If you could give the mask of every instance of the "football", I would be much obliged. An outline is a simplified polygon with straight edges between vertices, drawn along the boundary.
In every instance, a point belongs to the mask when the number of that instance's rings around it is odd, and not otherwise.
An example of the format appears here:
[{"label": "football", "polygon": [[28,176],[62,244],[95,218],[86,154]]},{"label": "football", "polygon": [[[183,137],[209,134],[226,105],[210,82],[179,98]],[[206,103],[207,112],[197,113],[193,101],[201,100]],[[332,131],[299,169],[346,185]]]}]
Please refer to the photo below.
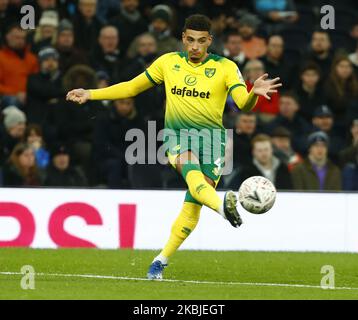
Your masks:
[{"label": "football", "polygon": [[275,202],[276,196],[276,191],[275,187],[270,180],[264,177],[260,176],[252,176],[244,181],[241,185],[238,192],[239,201],[243,208],[249,212],[255,214],[262,214],[270,210],[273,206]]}]

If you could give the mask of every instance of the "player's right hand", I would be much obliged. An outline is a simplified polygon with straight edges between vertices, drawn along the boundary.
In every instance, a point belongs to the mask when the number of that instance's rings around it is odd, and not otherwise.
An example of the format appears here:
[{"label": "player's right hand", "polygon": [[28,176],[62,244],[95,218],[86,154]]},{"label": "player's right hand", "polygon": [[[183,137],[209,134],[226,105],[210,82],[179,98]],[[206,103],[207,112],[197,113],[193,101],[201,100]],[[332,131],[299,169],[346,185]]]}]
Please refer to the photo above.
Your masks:
[{"label": "player's right hand", "polygon": [[67,93],[66,100],[74,102],[79,104],[83,104],[87,102],[90,98],[90,95],[89,90],[87,90],[80,88],[82,89],[76,89],[72,90]]}]

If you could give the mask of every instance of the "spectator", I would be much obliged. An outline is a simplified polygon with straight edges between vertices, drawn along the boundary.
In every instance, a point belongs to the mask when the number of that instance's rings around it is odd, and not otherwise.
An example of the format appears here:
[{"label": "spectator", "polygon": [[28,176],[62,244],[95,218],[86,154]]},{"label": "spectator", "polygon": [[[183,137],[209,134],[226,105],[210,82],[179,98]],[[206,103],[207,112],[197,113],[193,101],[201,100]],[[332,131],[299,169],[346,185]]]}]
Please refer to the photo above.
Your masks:
[{"label": "spectator", "polygon": [[110,77],[110,83],[112,84],[119,81],[119,71],[121,67],[122,61],[121,57],[121,53],[119,49],[119,39],[118,32],[116,28],[112,26],[104,26],[101,30],[98,39],[98,44],[92,53],[91,58],[91,66],[97,71],[101,70],[107,73]]},{"label": "spectator", "polygon": [[178,40],[171,35],[170,25],[170,21],[172,17],[172,11],[168,6],[164,5],[157,5],[152,9],[151,16],[151,22],[149,26],[149,32],[154,36],[157,41],[158,49],[158,55],[162,55],[162,54],[174,51],[181,51],[181,46]]},{"label": "spectator", "polygon": [[271,138],[272,136],[272,141],[274,153],[275,156],[288,166],[288,170],[291,171],[295,166],[303,161],[301,155],[293,150],[291,143],[291,133],[286,128],[282,127],[277,127],[272,133]]},{"label": "spectator", "polygon": [[2,45],[3,41],[4,41],[3,36],[5,33],[7,27],[16,21],[17,21],[17,15],[13,13],[11,13],[9,9],[10,9],[9,0],[0,0],[0,45]]},{"label": "spectator", "polygon": [[358,118],[353,120],[350,128],[350,132],[352,137],[351,144],[340,152],[339,156],[340,160],[340,165],[342,168],[349,162],[354,162],[355,160],[356,149],[358,148]]},{"label": "spectator", "polygon": [[300,107],[299,111],[299,115],[303,117],[306,121],[311,122],[315,108],[325,103],[325,100],[320,83],[320,71],[319,66],[312,62],[303,66],[300,73],[300,82],[295,91],[297,95]]},{"label": "spectator", "polygon": [[343,190],[348,191],[358,191],[358,147],[356,147],[355,150],[354,161],[348,163],[344,166],[342,174],[343,186]]},{"label": "spectator", "polygon": [[10,156],[8,163],[4,166],[3,177],[4,186],[9,187],[25,187],[40,186],[42,181],[41,175],[36,165],[34,152],[31,146],[27,144],[23,143],[18,143],[15,147]]},{"label": "spectator", "polygon": [[298,114],[299,106],[297,97],[291,92],[287,92],[281,94],[279,101],[279,108],[280,110],[278,116],[271,122],[267,126],[267,131],[271,134],[275,128],[280,127],[284,127],[290,131],[293,137],[292,142],[293,147],[295,151],[302,153],[305,149],[305,135],[311,130],[311,126]]},{"label": "spectator", "polygon": [[249,165],[252,161],[251,144],[252,139],[256,133],[257,125],[257,118],[255,113],[250,112],[248,113],[239,113],[236,118],[235,126],[233,134],[233,150],[232,150],[234,166],[237,167],[237,166],[242,167]]},{"label": "spectator", "polygon": [[132,53],[129,57],[128,65],[124,69],[121,75],[121,80],[129,80],[140,73],[140,72],[144,71],[143,66],[145,66],[152,62],[157,55],[157,42],[155,38],[152,34],[148,33],[143,33],[134,39],[133,43],[133,47],[134,51]]},{"label": "spectator", "polygon": [[94,147],[95,159],[99,164],[100,176],[104,178],[106,184],[111,188],[118,188],[123,187],[123,180],[126,176],[127,168],[127,164],[125,160],[125,151],[130,142],[126,142],[125,137],[127,131],[133,128],[144,128],[137,114],[134,102],[134,99],[124,99],[120,100],[116,100],[113,107],[107,112],[97,119],[94,138]]},{"label": "spectator", "polygon": [[324,132],[314,132],[308,138],[308,156],[304,161],[304,162],[296,166],[292,171],[292,177],[293,185],[296,190],[308,190],[313,191],[315,190],[320,191],[327,190],[336,191],[341,190],[341,174],[339,168],[331,162],[331,161],[328,157],[328,152],[329,138]]},{"label": "spectator", "polygon": [[68,20],[65,19],[60,22],[57,33],[57,37],[56,48],[59,53],[59,68],[62,74],[64,74],[73,66],[79,64],[87,64],[88,62],[87,56],[85,55],[83,51],[75,47],[74,34],[73,27],[72,23]]},{"label": "spectator", "polygon": [[268,38],[267,50],[266,54],[260,59],[264,64],[266,72],[273,78],[280,77],[283,84],[283,88],[287,89],[292,87],[293,82],[293,78],[297,71],[296,72],[295,61],[287,61],[284,56],[284,42],[283,38],[279,35],[273,35]]},{"label": "spectator", "polygon": [[38,56],[40,64],[40,72],[32,75],[29,78],[27,86],[27,97],[26,112],[29,122],[36,123],[43,127],[46,125],[47,117],[51,107],[58,103],[58,99],[64,96],[65,92],[62,85],[62,75],[59,69],[59,55],[56,49],[48,47],[41,50]]},{"label": "spectator", "polygon": [[[91,168],[91,160],[94,128],[97,117],[104,111],[99,101],[88,101],[79,108],[78,105],[70,102],[64,102],[61,108],[56,115],[54,121],[57,125],[58,131],[57,141],[62,141],[67,144],[70,149],[71,154],[73,158],[74,165],[80,165],[88,176],[92,173]],[[63,81],[66,92],[74,88],[95,88],[97,83],[96,74],[94,70],[87,66],[81,65],[73,66],[65,75]],[[71,122],[67,120],[71,118]]]},{"label": "spectator", "polygon": [[42,48],[55,45],[56,41],[58,24],[59,24],[58,13],[55,11],[44,11],[39,22],[39,26],[36,29],[33,40],[32,46],[32,50],[36,55]]},{"label": "spectator", "polygon": [[321,78],[326,79],[330,72],[333,59],[333,55],[331,50],[332,46],[329,34],[327,31],[319,29],[321,30],[314,31],[312,35],[310,47],[310,51],[303,59],[302,64],[306,62],[312,62],[316,63],[319,67],[321,71]]},{"label": "spectator", "polygon": [[101,23],[105,24],[116,15],[119,11],[120,5],[120,1],[116,0],[107,0],[105,1],[99,1],[97,7],[97,16]]},{"label": "spectator", "polygon": [[181,38],[183,28],[185,23],[185,19],[191,15],[205,12],[205,11],[202,4],[197,0],[178,0],[180,1],[176,1],[175,5],[176,17],[176,22],[175,35],[177,38]]},{"label": "spectator", "polygon": [[117,29],[120,37],[121,45],[121,49],[125,55],[133,39],[147,30],[147,23],[138,9],[139,5],[139,0],[121,0],[120,5],[119,14],[114,17],[110,20],[110,24],[115,26]]},{"label": "spectator", "polygon": [[64,144],[57,144],[52,148],[51,155],[51,163],[47,169],[46,174],[45,182],[45,186],[54,187],[83,187],[88,186],[88,182],[81,169],[71,166],[71,160],[69,151]]},{"label": "spectator", "polygon": [[78,7],[79,12],[75,16],[73,20],[74,31],[75,37],[75,43],[76,47],[88,52],[92,50],[97,38],[102,25],[96,15],[97,0],[79,0]]},{"label": "spectator", "polygon": [[[139,74],[145,71],[148,66],[154,61],[157,56],[157,43],[154,37],[149,33],[145,33],[135,38],[136,48],[137,48],[135,57],[129,61],[127,65],[123,70],[120,76],[121,81],[127,81],[133,78]],[[151,89],[142,93],[135,97],[135,102],[139,116],[145,121],[152,120],[158,120],[158,124],[162,125],[163,115],[163,110],[165,95],[163,86],[156,86]]]},{"label": "spectator", "polygon": [[49,162],[49,154],[47,150],[45,148],[45,143],[43,137],[42,130],[40,126],[35,124],[31,124],[27,126],[25,133],[25,143],[26,143],[32,147],[35,155],[36,164],[38,168],[45,168],[48,166]]},{"label": "spectator", "polygon": [[[261,121],[266,123],[274,119],[279,112],[279,96],[278,92],[271,94],[271,99],[269,100],[264,97],[260,96],[255,107],[253,111],[258,113],[258,116]],[[249,91],[253,88],[254,82],[257,79],[265,73],[264,64],[259,60],[251,60],[245,65],[244,72],[244,77],[246,80],[245,82],[247,86],[247,90]]]},{"label": "spectator", "polygon": [[23,140],[26,126],[26,115],[20,110],[14,106],[9,106],[3,110],[4,117],[3,126],[0,138],[1,143],[1,147],[0,156],[3,157],[2,163],[7,160],[16,144],[17,144]]},{"label": "spectator", "polygon": [[241,35],[237,32],[230,32],[225,36],[224,45],[223,55],[229,59],[235,62],[241,70],[242,70],[248,61],[248,60],[245,55],[245,54],[242,50],[242,39]]},{"label": "spectator", "polygon": [[239,32],[243,40],[242,45],[242,49],[248,59],[256,59],[264,55],[267,49],[265,40],[256,36],[256,32],[259,22],[259,20],[254,16],[250,14],[246,14],[243,18],[240,19],[239,24]]},{"label": "spectator", "polygon": [[314,127],[314,131],[321,131],[325,133],[328,137],[330,142],[329,147],[329,157],[336,163],[338,163],[338,154],[340,150],[344,147],[344,140],[338,135],[334,129],[334,118],[332,113],[328,106],[322,105],[315,110],[314,115],[312,119],[312,123]]},{"label": "spectator", "polygon": [[0,51],[0,95],[3,95],[4,105],[14,104],[22,106],[26,100],[26,89],[27,79],[29,75],[38,72],[38,63],[36,58],[30,51],[26,44],[26,32],[18,25],[14,24],[9,27],[5,35],[6,43],[4,47]]},{"label": "spectator", "polygon": [[225,35],[225,31],[227,28],[227,18],[225,14],[221,13],[222,14],[217,14],[211,19],[212,25],[211,31],[213,38],[212,45],[211,43],[210,50],[213,52],[220,55],[223,55],[224,47]]},{"label": "spectator", "polygon": [[39,21],[38,19],[42,19],[41,18],[44,12],[49,11],[57,11],[57,7],[56,0],[37,0],[33,1],[34,3],[34,8],[36,13],[35,17],[37,26]]},{"label": "spectator", "polygon": [[327,103],[331,108],[335,118],[337,125],[342,126],[343,130],[352,119],[348,117],[358,109],[358,81],[353,70],[352,62],[345,56],[337,56],[333,62],[330,75],[325,84],[324,93],[327,99]]},{"label": "spectator", "polygon": [[277,33],[288,27],[291,24],[295,23],[299,18],[298,14],[296,10],[295,4],[293,0],[284,0],[280,1],[272,0],[254,0],[256,13],[258,13],[265,22],[265,28],[269,34]]},{"label": "spectator", "polygon": [[253,160],[250,165],[243,169],[242,176],[242,181],[252,176],[263,176],[270,180],[274,184],[277,189],[292,189],[292,184],[290,175],[287,166],[283,163],[276,157],[273,154],[273,149],[271,139],[268,135],[262,134],[258,134],[253,138],[252,143],[252,150]]},{"label": "spectator", "polygon": [[356,75],[358,72],[358,41],[356,47],[356,48],[354,52],[350,53],[349,56],[348,56],[351,62],[354,66],[356,71]]}]

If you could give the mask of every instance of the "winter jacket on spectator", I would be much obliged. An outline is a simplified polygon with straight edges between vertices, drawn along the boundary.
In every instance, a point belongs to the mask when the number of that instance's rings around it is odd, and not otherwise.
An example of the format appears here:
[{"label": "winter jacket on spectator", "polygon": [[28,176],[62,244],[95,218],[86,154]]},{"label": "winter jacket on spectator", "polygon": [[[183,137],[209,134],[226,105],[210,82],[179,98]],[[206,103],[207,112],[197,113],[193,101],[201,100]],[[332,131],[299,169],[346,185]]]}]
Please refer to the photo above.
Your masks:
[{"label": "winter jacket on spectator", "polygon": [[37,59],[35,55],[31,53],[27,47],[24,51],[17,52],[13,50],[8,47],[4,46],[0,51],[0,95],[15,95],[21,92],[26,92],[26,87],[29,74],[30,75],[38,72],[39,70]]},{"label": "winter jacket on spectator", "polygon": [[343,167],[342,176],[343,190],[346,191],[358,191],[358,162],[357,161],[346,164],[344,168]]},{"label": "winter jacket on spectator", "polygon": [[[277,157],[273,157],[273,181],[270,179],[274,184],[277,189],[288,190],[292,189],[292,185],[291,178],[290,174],[286,165],[281,162]],[[269,178],[265,175],[264,170],[254,158],[253,162],[242,170],[242,176],[241,174],[242,181],[252,176],[263,176]]]},{"label": "winter jacket on spectator", "polygon": [[44,126],[48,113],[53,106],[58,103],[58,99],[64,97],[65,93],[62,84],[62,77],[60,72],[56,72],[53,76],[40,72],[30,76],[28,81],[27,88],[27,102],[25,111],[27,116],[30,123],[36,123]]},{"label": "winter jacket on spectator", "polygon": [[128,12],[122,7],[119,14],[111,19],[108,24],[115,26],[119,32],[121,44],[121,51],[126,52],[134,38],[139,35],[147,31],[148,26],[145,20],[142,16],[138,9],[131,13]]},{"label": "winter jacket on spectator", "polygon": [[96,43],[100,29],[101,29],[102,25],[98,18],[94,17],[89,23],[79,12],[73,20],[74,31],[75,37],[75,46],[87,52],[93,49],[95,43]]},{"label": "winter jacket on spectator", "polygon": [[56,168],[52,164],[47,168],[46,175],[44,185],[51,187],[83,187],[88,186],[88,182],[83,172],[79,169],[71,166],[67,169],[65,171],[61,171]]},{"label": "winter jacket on spectator", "polygon": [[[305,159],[303,163],[297,165],[291,172],[292,176],[293,186],[295,190],[320,190],[320,184],[319,179],[311,163],[308,159]],[[326,175],[323,190],[328,190],[332,191],[341,190],[342,187],[341,182],[341,174],[339,168],[335,165],[328,159],[326,166]]]}]

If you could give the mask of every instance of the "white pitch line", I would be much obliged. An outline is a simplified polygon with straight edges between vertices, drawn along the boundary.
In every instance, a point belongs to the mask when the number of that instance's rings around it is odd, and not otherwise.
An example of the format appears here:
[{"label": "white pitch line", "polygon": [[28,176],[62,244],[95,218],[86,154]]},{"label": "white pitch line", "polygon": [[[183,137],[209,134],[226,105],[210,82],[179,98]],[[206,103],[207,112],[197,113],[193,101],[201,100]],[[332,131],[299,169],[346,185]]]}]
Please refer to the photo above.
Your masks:
[{"label": "white pitch line", "polygon": [[[171,279],[162,279],[155,282],[180,283],[200,284],[219,285],[226,285],[249,286],[256,286],[279,287],[302,288],[325,289],[320,286],[313,285],[295,284],[271,283],[240,282],[207,281],[187,280]],[[120,280],[129,281],[154,281],[144,278],[129,277],[119,276],[95,275],[91,274],[71,274],[49,273],[35,273],[35,276],[39,276],[77,278],[102,279]],[[358,288],[350,287],[335,287],[334,289],[330,289],[329,291],[334,290],[358,290]],[[0,272],[0,275],[23,275],[23,273],[17,272]]]}]

